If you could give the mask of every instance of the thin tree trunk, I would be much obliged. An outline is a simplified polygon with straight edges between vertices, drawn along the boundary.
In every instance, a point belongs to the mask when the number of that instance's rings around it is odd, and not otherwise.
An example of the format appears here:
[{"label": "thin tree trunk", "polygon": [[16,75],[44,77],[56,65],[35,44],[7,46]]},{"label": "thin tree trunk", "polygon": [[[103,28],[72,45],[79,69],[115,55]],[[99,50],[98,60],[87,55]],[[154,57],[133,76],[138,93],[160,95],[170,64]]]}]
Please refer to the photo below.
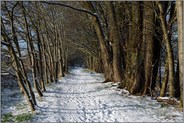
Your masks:
[{"label": "thin tree trunk", "polygon": [[162,28],[164,40],[166,44],[168,62],[169,70],[169,76],[168,80],[169,84],[169,95],[170,97],[174,97],[174,66],[173,53],[172,49],[171,42],[168,35],[167,30],[166,20],[164,16],[164,13],[162,5],[160,2],[157,2],[159,10],[160,10],[160,15],[159,17],[161,21]]},{"label": "thin tree trunk", "polygon": [[160,95],[161,97],[165,96],[166,91],[167,87],[168,80],[169,72],[168,66],[168,62],[166,59],[165,67],[165,71],[164,80],[162,82],[161,90],[160,91]]},{"label": "thin tree trunk", "polygon": [[175,81],[174,85],[175,91],[175,97],[178,98],[180,97],[180,88],[179,75],[179,60],[177,63],[177,66],[175,74]]},{"label": "thin tree trunk", "polygon": [[23,10],[24,20],[25,21],[26,35],[28,42],[29,46],[28,44],[30,50],[31,50],[30,58],[31,56],[30,60],[31,58],[32,69],[32,73],[34,86],[39,95],[39,96],[43,96],[43,95],[40,89],[37,81],[36,72],[36,63],[35,56],[35,52],[32,40],[31,39],[29,29],[27,20],[24,8]]},{"label": "thin tree trunk", "polygon": [[10,44],[8,47],[9,52],[11,56],[13,59],[15,66],[16,74],[18,81],[19,87],[20,85],[20,90],[23,91],[24,95],[25,95],[29,105],[31,109],[31,111],[34,111],[35,109],[34,104],[32,103],[34,103],[32,99],[31,99],[28,91],[26,87],[24,82],[23,81],[21,77],[21,66],[18,58],[17,57],[17,56],[13,47],[12,43],[8,37],[8,36],[3,35],[2,38],[3,36],[4,40]]},{"label": "thin tree trunk", "polygon": [[64,77],[64,71],[63,66],[63,62],[62,49],[62,40],[60,36],[59,40],[60,38],[59,43],[59,65],[60,77]]},{"label": "thin tree trunk", "polygon": [[39,32],[38,28],[36,28],[37,37],[38,43],[39,59],[40,69],[40,74],[41,78],[40,81],[41,87],[43,91],[46,91],[45,84],[44,85],[43,71],[43,67],[42,63],[43,65],[42,58],[42,50],[41,45],[42,45]]},{"label": "thin tree trunk", "polygon": [[[160,60],[160,56],[161,52],[160,54],[161,48],[161,41],[163,38],[161,32],[162,31],[158,29],[160,28],[155,28],[155,31],[154,31],[156,35],[154,35],[154,39],[153,40],[154,44],[153,49],[153,60],[152,64],[154,65],[153,68],[152,82],[151,87],[152,91],[155,87],[157,81],[160,87],[161,87],[161,77],[162,76],[158,75],[158,68],[160,71],[159,67],[159,63],[161,63]],[[161,27],[159,21],[159,19],[156,19],[155,22],[155,27]]]},{"label": "thin tree trunk", "polygon": [[[27,78],[27,76],[23,62],[20,58],[18,63],[18,61],[17,61],[16,65],[16,67],[20,69],[17,69],[17,73],[18,82],[19,86],[21,86],[20,90],[25,92],[23,93],[27,95],[26,96],[28,95],[29,97],[29,94],[27,90],[24,89],[26,89],[25,85],[21,85],[25,83],[27,86],[31,95],[31,97],[33,101],[33,102],[36,106],[36,101],[35,96],[33,92],[30,84]],[[11,32],[13,36],[13,41],[16,47],[17,52],[19,57],[21,57],[21,54],[19,45],[15,29],[14,24],[14,20],[13,15],[14,17],[13,10],[12,10],[10,15],[10,11],[7,8],[6,6],[6,10],[7,9],[11,24]],[[12,55],[15,55],[14,52],[15,54],[15,51],[13,47],[10,48],[9,46],[10,50],[9,48],[10,53],[12,49]],[[5,40],[10,41],[11,45],[12,45],[12,44],[9,38],[7,37],[9,36],[4,36],[8,39]],[[34,110],[34,106],[33,108],[31,102],[29,102],[32,110]],[[2,21],[2,27],[5,31],[4,23]],[[16,55],[15,58],[17,58],[17,60],[19,60],[18,59]],[[18,64],[19,62],[19,66]],[[29,100],[31,100],[30,98]],[[17,67],[18,66],[20,67]],[[23,76],[20,76],[21,75]]]},{"label": "thin tree trunk", "polygon": [[183,1],[177,1],[176,3],[177,11],[178,31],[178,49],[179,65],[179,73],[180,89],[180,106],[183,107],[183,88],[184,74],[183,76],[184,72],[183,74],[184,62],[184,55],[183,57],[184,53],[182,52],[184,52],[183,35],[184,34],[183,31]]},{"label": "thin tree trunk", "polygon": [[[48,53],[46,45],[46,43],[45,43],[41,42],[44,43],[42,45],[42,47],[43,45],[42,50],[44,54],[43,55],[43,59],[44,63],[43,61],[44,65],[44,73],[46,80],[46,84],[49,84],[49,76],[48,78],[49,74],[49,71],[48,66],[49,68],[48,63],[48,59],[47,55]],[[42,40],[45,42],[47,41],[45,39],[42,34]]]}]

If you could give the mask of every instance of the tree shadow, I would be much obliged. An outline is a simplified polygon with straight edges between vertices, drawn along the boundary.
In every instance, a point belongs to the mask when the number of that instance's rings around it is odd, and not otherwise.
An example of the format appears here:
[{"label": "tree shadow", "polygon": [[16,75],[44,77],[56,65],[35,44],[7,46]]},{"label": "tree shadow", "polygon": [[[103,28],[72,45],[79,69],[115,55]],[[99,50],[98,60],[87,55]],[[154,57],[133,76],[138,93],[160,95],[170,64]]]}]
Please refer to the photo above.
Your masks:
[{"label": "tree shadow", "polygon": [[[65,85],[70,84],[93,84],[102,83],[102,81],[98,82],[100,81],[96,81],[92,80],[94,81],[85,80],[85,82],[75,82],[77,80],[71,80],[73,79],[69,80],[66,80],[67,82],[63,81],[58,81],[61,82],[63,84],[67,84]],[[73,81],[73,82],[69,82],[67,81]],[[58,82],[58,84],[59,84],[59,83]]]},{"label": "tree shadow", "polygon": [[37,108],[43,113],[37,114],[39,115],[43,115],[47,116],[49,114],[61,114],[59,115],[65,114],[69,114],[69,115],[73,114],[77,114],[81,116],[82,115],[87,115],[91,114],[96,115],[98,113],[102,113],[105,117],[105,115],[107,116],[111,114],[112,114],[113,111],[123,112],[132,111],[136,114],[139,108],[139,112],[142,109],[146,110],[144,109],[146,108],[141,105],[133,105],[129,104],[125,105],[119,105],[109,106],[105,104],[102,104],[105,106],[101,107],[91,108],[87,107],[75,108],[66,108],[68,107],[62,108],[59,106],[56,108],[52,108],[40,106],[37,106]]},{"label": "tree shadow", "polygon": [[[69,93],[71,94],[65,93],[59,93],[59,94],[54,96],[50,95],[47,96],[47,95],[44,96],[45,98],[50,97],[61,99],[62,98],[66,99],[67,98],[88,98],[92,97],[90,98],[95,97],[110,96],[111,95],[112,96],[115,94],[98,94],[98,93],[94,95],[88,95],[87,93],[81,92],[83,93]],[[94,90],[93,93],[91,90],[91,94],[93,94]],[[71,96],[72,95],[74,96]],[[75,96],[76,95],[78,96]]]},{"label": "tree shadow", "polygon": [[[100,90],[99,91],[95,90],[91,91],[77,92],[63,92],[55,90],[56,91],[48,91],[44,93],[56,94],[57,92],[57,95],[61,95],[59,94],[64,95],[62,94],[69,95],[82,95],[87,94],[85,95],[92,93],[98,93]],[[103,89],[104,88],[100,89],[103,90]],[[47,97],[46,94],[45,97]]]}]

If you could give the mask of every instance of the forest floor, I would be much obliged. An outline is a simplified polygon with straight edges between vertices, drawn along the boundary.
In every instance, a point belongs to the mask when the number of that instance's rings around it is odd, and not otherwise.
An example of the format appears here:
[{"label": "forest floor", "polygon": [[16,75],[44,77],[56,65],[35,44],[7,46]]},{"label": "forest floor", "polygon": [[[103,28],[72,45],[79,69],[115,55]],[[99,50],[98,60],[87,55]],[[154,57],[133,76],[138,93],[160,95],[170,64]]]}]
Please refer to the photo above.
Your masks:
[{"label": "forest floor", "polygon": [[[75,68],[70,70],[70,74],[63,78],[57,83],[52,83],[46,87],[48,91],[44,92],[44,97],[38,98],[37,102],[36,111],[33,113],[30,112],[29,108],[26,104],[24,97],[20,96],[23,94],[15,94],[20,90],[14,91],[6,89],[3,89],[1,93],[2,99],[1,113],[4,114],[11,112],[12,115],[17,116],[24,113],[30,114],[32,118],[28,118],[28,121],[33,122],[183,122],[183,112],[178,111],[176,107],[169,105],[164,105],[159,103],[155,100],[152,100],[151,97],[143,96],[135,96],[129,95],[125,90],[117,89],[117,83],[113,83],[111,82],[107,83],[103,83],[103,74],[96,73],[80,67]],[[12,117],[11,121],[16,121],[16,117]],[[21,100],[21,103],[19,102],[17,100]]]}]

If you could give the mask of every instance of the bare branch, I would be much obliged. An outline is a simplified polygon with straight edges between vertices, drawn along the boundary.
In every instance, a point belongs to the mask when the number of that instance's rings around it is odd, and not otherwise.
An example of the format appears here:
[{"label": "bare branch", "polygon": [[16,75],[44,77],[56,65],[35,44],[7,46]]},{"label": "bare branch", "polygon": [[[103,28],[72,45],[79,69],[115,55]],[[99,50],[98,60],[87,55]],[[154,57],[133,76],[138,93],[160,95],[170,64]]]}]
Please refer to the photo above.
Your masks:
[{"label": "bare branch", "polygon": [[40,1],[43,3],[54,5],[64,6],[65,7],[75,10],[83,12],[91,15],[95,17],[96,17],[98,16],[94,13],[92,13],[92,12],[85,9],[81,9],[73,7],[72,6],[60,3],[49,2],[45,1]]},{"label": "bare branch", "polygon": [[8,47],[10,44],[1,40],[1,44],[4,45]]},{"label": "bare branch", "polygon": [[16,6],[17,6],[19,2],[18,0],[12,8],[12,12]]}]

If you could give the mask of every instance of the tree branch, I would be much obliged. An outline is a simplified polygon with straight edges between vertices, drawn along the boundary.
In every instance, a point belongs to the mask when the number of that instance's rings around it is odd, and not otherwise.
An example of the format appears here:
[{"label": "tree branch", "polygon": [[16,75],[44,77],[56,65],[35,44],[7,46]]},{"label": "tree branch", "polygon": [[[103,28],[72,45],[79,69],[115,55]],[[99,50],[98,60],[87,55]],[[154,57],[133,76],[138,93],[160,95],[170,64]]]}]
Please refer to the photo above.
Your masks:
[{"label": "tree branch", "polygon": [[92,12],[85,9],[81,9],[73,7],[72,6],[60,3],[49,2],[45,1],[41,1],[41,3],[44,3],[53,5],[57,5],[62,6],[75,10],[83,12],[91,15],[92,16],[96,17],[98,16],[94,13],[92,13]]},{"label": "tree branch", "polygon": [[13,11],[15,7],[19,4],[19,2],[18,0],[12,8],[12,12]]},{"label": "tree branch", "polygon": [[11,45],[10,44],[1,40],[1,44],[7,46]]}]

